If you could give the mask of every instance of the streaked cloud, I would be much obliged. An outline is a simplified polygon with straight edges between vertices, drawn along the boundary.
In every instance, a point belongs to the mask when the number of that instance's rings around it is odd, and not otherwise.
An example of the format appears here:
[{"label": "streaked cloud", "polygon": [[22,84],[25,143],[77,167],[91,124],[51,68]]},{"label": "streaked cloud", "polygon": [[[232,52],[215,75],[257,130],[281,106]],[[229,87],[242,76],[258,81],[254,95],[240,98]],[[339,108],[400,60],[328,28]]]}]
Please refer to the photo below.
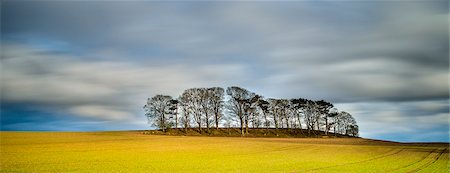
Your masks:
[{"label": "streaked cloud", "polygon": [[176,98],[185,88],[201,86],[223,86],[228,79],[238,80],[244,72],[244,66],[237,64],[212,64],[199,67],[192,67],[183,64],[164,66],[158,66],[144,65],[133,62],[115,61],[93,61],[74,57],[64,54],[56,54],[27,47],[12,45],[5,45],[3,54],[5,58],[2,61],[4,73],[1,77],[2,98],[2,102],[23,103],[63,109],[77,115],[109,120],[121,120],[129,118],[134,118],[143,116],[138,114],[147,97],[161,93],[169,94]]},{"label": "streaked cloud", "polygon": [[336,106],[344,110],[351,112],[355,117],[360,125],[362,136],[369,136],[373,138],[382,138],[397,141],[407,141],[411,142],[418,141],[428,141],[433,138],[440,138],[440,141],[449,141],[449,136],[448,134],[450,125],[449,118],[449,99],[443,100],[417,101],[391,102],[369,102],[347,103],[337,104]]}]

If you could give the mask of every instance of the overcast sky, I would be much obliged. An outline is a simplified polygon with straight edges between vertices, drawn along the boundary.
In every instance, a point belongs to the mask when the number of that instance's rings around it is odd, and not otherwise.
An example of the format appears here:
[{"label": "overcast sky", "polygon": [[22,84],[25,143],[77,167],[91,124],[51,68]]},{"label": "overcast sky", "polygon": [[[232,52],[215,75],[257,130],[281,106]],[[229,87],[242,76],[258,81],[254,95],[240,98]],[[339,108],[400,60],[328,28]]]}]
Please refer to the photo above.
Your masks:
[{"label": "overcast sky", "polygon": [[330,101],[340,110],[350,112],[360,125],[361,137],[401,141],[449,141],[449,90],[448,86],[449,68],[449,5],[447,0],[437,1],[321,1],[277,2],[109,2],[9,1],[1,1],[1,130],[52,130],[75,131],[137,129],[149,129],[142,107],[148,98],[161,93],[176,97],[185,89],[193,87],[229,86],[234,85],[241,86],[266,97],[322,99]]}]

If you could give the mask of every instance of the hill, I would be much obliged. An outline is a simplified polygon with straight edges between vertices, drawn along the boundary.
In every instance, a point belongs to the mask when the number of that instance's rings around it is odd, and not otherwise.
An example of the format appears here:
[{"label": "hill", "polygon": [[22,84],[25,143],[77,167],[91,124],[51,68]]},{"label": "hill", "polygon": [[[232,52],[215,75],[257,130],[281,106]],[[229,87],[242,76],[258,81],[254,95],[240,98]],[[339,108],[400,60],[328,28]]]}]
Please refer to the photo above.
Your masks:
[{"label": "hill", "polygon": [[360,138],[260,138],[185,136],[147,135],[142,131],[119,131],[115,132],[0,132],[0,159],[1,167],[0,172],[350,172],[449,172],[449,149],[448,144],[413,144],[371,140]]},{"label": "hill", "polygon": [[356,138],[351,136],[339,134],[329,133],[325,136],[325,132],[321,131],[301,129],[295,129],[277,128],[279,129],[271,128],[249,128],[247,133],[245,135],[241,135],[240,128],[217,128],[219,129],[212,128],[208,129],[202,128],[202,132],[197,128],[189,128],[186,130],[183,128],[174,128],[170,129],[167,129],[165,133],[160,130],[152,130],[142,131],[146,134],[161,135],[184,136],[204,136],[227,137],[262,137],[271,138],[275,137],[282,138],[350,138]]}]

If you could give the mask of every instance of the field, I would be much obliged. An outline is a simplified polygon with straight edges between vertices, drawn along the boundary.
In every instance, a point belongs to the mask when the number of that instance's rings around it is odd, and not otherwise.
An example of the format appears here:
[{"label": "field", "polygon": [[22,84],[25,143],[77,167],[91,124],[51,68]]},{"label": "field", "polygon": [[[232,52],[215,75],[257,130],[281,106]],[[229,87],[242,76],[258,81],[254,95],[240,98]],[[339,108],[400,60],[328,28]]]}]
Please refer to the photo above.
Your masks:
[{"label": "field", "polygon": [[449,151],[448,144],[407,144],[378,141],[356,138],[331,138],[327,139],[311,138],[259,138],[172,136],[146,135],[141,132],[0,132],[0,140],[1,172],[449,172]]}]

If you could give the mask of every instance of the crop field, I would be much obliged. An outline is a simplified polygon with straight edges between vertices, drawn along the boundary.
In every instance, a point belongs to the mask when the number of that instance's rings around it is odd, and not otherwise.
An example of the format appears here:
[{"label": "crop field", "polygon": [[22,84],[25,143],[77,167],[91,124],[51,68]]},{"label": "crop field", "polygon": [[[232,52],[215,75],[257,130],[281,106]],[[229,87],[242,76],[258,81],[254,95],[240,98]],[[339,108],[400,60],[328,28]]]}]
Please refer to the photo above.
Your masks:
[{"label": "crop field", "polygon": [[448,144],[403,144],[355,138],[331,138],[327,139],[311,138],[258,138],[171,136],[146,135],[141,132],[0,132],[1,137],[0,154],[1,172],[449,172],[449,149]]}]

